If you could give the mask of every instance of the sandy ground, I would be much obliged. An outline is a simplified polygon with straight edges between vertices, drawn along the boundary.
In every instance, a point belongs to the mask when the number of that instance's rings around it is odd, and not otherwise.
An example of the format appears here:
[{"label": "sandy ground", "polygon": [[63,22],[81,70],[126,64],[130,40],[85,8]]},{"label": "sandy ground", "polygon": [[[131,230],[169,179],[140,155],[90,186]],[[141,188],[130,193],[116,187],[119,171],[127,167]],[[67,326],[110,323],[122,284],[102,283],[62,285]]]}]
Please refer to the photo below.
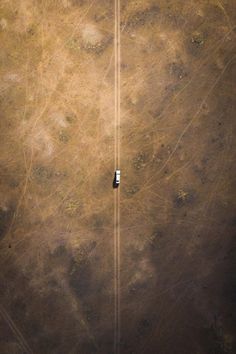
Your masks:
[{"label": "sandy ground", "polygon": [[[136,0],[120,0],[121,9],[120,158],[122,181],[119,191],[120,229],[120,354],[232,354],[236,352],[236,334],[235,199],[235,79],[235,40],[236,2],[232,0]],[[114,1],[60,0],[0,0],[0,7],[0,226],[0,354],[38,354],[110,354],[114,352],[114,227],[114,192],[112,185],[114,172],[116,124],[115,114],[115,24]]]}]

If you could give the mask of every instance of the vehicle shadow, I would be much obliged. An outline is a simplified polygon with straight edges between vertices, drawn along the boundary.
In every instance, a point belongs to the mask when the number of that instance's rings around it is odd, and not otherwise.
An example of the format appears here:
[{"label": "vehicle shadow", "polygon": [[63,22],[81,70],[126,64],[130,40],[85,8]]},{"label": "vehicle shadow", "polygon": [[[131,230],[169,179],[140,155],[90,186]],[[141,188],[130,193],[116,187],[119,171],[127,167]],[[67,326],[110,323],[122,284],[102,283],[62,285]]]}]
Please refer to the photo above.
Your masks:
[{"label": "vehicle shadow", "polygon": [[114,176],[112,184],[113,189],[114,189],[118,188],[119,184],[116,183],[116,173],[114,173]]}]

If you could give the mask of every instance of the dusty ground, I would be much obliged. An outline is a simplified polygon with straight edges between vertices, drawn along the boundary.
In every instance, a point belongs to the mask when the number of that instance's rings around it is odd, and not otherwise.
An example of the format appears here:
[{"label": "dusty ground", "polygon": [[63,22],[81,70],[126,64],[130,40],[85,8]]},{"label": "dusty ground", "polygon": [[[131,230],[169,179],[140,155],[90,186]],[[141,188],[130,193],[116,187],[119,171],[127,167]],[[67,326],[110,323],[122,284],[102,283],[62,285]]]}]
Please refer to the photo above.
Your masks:
[{"label": "dusty ground", "polygon": [[[120,191],[121,231],[121,354],[227,354],[236,352],[235,331],[236,282],[235,249],[235,141],[235,42],[236,2],[232,0],[121,1],[121,157],[122,183]],[[0,0],[1,75],[0,88],[1,119],[0,160],[0,354],[36,353],[41,354],[112,354],[114,344],[114,192],[112,185],[114,166],[114,1],[60,0]]]}]

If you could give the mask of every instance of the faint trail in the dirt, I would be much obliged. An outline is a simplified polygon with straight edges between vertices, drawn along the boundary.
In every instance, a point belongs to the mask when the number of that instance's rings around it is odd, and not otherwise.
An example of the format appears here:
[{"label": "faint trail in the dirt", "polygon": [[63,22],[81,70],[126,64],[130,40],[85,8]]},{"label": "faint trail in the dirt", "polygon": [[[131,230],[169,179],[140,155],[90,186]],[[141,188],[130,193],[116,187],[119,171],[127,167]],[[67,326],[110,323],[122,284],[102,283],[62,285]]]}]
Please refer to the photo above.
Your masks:
[{"label": "faint trail in the dirt", "polygon": [[[204,225],[205,225],[206,225],[206,230],[209,230],[213,220],[212,219],[209,214],[209,210],[211,205],[214,198],[217,193],[217,189],[219,188],[220,183],[222,180],[222,176],[225,171],[226,167],[229,162],[228,156],[231,150],[233,138],[232,131],[232,127],[230,127],[229,132],[228,131],[229,136],[224,150],[223,151],[221,159],[219,160],[219,164],[218,169],[215,180],[213,184],[212,188],[209,188],[209,191],[205,199],[206,203],[202,206],[201,213],[200,217],[202,222],[195,225],[192,232],[193,234],[192,238],[195,239],[196,235],[200,233]],[[204,214],[206,218],[205,220],[205,224],[204,223],[203,218]]]},{"label": "faint trail in the dirt", "polygon": [[[17,206],[8,230],[6,234],[6,237],[10,235],[13,227],[18,215],[20,207],[21,207],[23,201],[30,182],[31,175],[33,166],[33,162],[35,153],[35,149],[34,145],[31,145],[29,160],[29,163],[27,164],[26,158],[25,154],[24,157],[26,169],[25,177],[21,193],[18,199]],[[45,104],[39,112],[40,113],[35,112],[35,118],[32,122],[30,129],[30,132],[33,133],[37,128],[38,123],[41,119],[43,115],[47,110],[51,103],[53,96],[57,91],[57,86],[59,81],[64,77],[65,71],[65,66],[63,66],[62,70],[50,92],[49,97],[45,100]],[[40,87],[42,87],[42,83],[40,80]]]},{"label": "faint trail in the dirt", "polygon": [[[31,146],[30,158],[29,159],[29,164],[26,171],[25,180],[24,182],[22,191],[17,204],[16,210],[13,217],[7,233],[7,237],[11,232],[13,226],[18,215],[19,209],[21,205],[27,190],[31,174],[33,162],[34,154],[34,148],[35,147]],[[41,111],[35,119],[31,128],[33,132],[36,127],[38,122],[49,106],[50,105],[53,94],[57,91],[57,83],[60,81],[58,80],[54,88],[52,88],[51,92],[48,99],[46,101],[44,106]],[[82,16],[81,20],[76,26],[70,38],[72,38],[73,37],[78,26],[80,26],[83,19],[84,20],[85,19],[89,11],[93,5],[95,1],[92,1],[88,7],[85,11],[83,16]],[[60,77],[60,79],[63,77],[65,69],[63,67],[62,73]],[[42,33],[41,41],[42,43],[42,50],[43,48],[43,31]],[[48,61],[52,59],[55,55],[53,54],[54,55],[50,57]],[[43,90],[42,83],[42,76],[41,79],[41,87]]]},{"label": "faint trail in the dirt", "polygon": [[0,307],[0,313],[2,317],[8,325],[16,337],[20,345],[24,351],[26,353],[34,354],[32,353],[34,353],[28,344],[20,331],[7,312],[1,304]]},{"label": "faint trail in the dirt", "polygon": [[[197,111],[196,112],[193,116],[191,120],[186,124],[178,138],[173,150],[162,166],[157,172],[156,176],[155,174],[155,179],[161,173],[169,162],[173,157],[180,143],[187,132],[192,125],[195,120],[199,115],[204,105],[207,101],[207,100],[212,93],[215,88],[220,81],[227,69],[235,59],[235,57],[232,57],[226,64],[211,86],[202,100]],[[138,193],[144,190],[151,188],[153,185],[153,178],[150,178],[149,180],[145,182],[145,185]]]},{"label": "faint trail in the dirt", "polygon": [[[166,293],[181,285],[185,284],[185,287],[183,291],[179,293],[172,305],[173,306],[170,306],[166,312],[165,317],[163,313],[166,310],[162,310],[159,315],[162,319],[152,331],[150,335],[141,347],[139,352],[143,354],[148,353],[149,348],[148,347],[152,338],[156,335],[157,335],[157,331],[159,337],[163,336],[163,332],[166,330],[166,326],[167,326],[171,317],[173,313],[176,309],[179,304],[180,306],[180,302],[184,297],[188,291],[188,286],[192,284],[193,283],[190,279],[190,281],[186,281],[182,282],[182,281],[178,282],[171,287],[169,287],[166,291]],[[161,295],[164,295],[164,291],[163,294]]]},{"label": "faint trail in the dirt", "polygon": [[[222,48],[222,46],[229,35],[231,35],[236,27],[235,24],[221,39],[216,41],[207,51],[205,57],[201,61],[194,71],[192,76],[185,84],[177,93],[173,95],[169,102],[159,116],[158,123],[162,117],[163,118],[168,109],[175,103],[178,97],[181,96],[194,81],[198,76],[200,70],[207,64],[209,60],[218,50]],[[134,80],[135,84],[134,89],[128,92],[130,94],[134,91],[136,86],[141,84],[145,82],[148,78],[155,74],[155,70],[154,72],[152,68],[148,73],[145,78],[140,80],[138,76],[138,74],[132,75],[128,78]],[[130,109],[127,109],[127,111],[123,113],[123,117],[129,113],[130,113]],[[136,143],[138,141],[139,137],[136,139],[132,139],[132,144]],[[141,113],[143,114],[144,112],[144,108]],[[146,105],[148,102],[148,100],[146,100]],[[136,79],[135,75],[137,75]],[[155,125],[155,129],[156,131],[156,127]]]},{"label": "faint trail in the dirt", "polygon": [[228,14],[220,0],[217,0],[218,6],[222,11],[225,17],[230,29],[234,28],[233,27]]},{"label": "faint trail in the dirt", "polygon": [[[114,354],[120,354],[120,186],[118,189],[114,189]],[[114,4],[115,8],[115,35],[114,39],[115,59],[115,74],[114,101],[115,99],[114,124],[114,170],[120,167],[120,30],[120,0],[115,0]]]},{"label": "faint trail in the dirt", "polygon": [[[114,52],[112,51],[110,58],[109,63],[105,70],[101,80],[100,81],[100,85],[97,87],[94,99],[94,101],[97,101],[101,92],[102,87],[105,83],[106,78],[111,68],[112,64],[112,60],[114,56]],[[75,134],[76,134],[82,129],[86,132],[84,125],[89,114],[91,113],[92,109],[92,107],[89,111],[88,109],[88,113],[85,117],[82,122],[76,130],[75,129]],[[62,147],[64,148],[59,149],[56,154],[54,154],[50,159],[51,164],[54,160],[55,160],[60,157],[63,152],[68,148],[66,147]],[[57,91],[57,94],[62,98],[65,100],[69,99],[68,98],[68,96],[64,96],[61,92]],[[64,105],[67,107],[69,107],[69,105]],[[71,105],[70,106],[70,110],[72,110]],[[76,110],[74,112],[76,115]],[[77,186],[73,187],[76,188],[77,188]]]}]

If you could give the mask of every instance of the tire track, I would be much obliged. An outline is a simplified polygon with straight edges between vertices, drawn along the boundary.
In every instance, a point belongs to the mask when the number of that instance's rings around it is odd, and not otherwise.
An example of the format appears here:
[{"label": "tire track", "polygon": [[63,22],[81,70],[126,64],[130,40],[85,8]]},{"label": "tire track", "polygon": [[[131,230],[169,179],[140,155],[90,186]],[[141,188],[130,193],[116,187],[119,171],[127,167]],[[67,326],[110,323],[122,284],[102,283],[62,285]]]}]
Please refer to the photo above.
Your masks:
[{"label": "tire track", "polygon": [[[120,186],[118,189],[114,189],[114,354],[120,354],[120,286]],[[120,169],[120,55],[121,57],[120,50],[120,0],[115,0],[114,4],[115,8],[114,7],[115,33],[114,39],[115,65],[114,106],[114,138],[114,170]]]},{"label": "tire track", "polygon": [[20,331],[9,315],[6,311],[2,305],[0,305],[0,314],[5,321],[8,325],[16,337],[20,345],[24,352],[29,354],[33,354],[33,352]]}]

